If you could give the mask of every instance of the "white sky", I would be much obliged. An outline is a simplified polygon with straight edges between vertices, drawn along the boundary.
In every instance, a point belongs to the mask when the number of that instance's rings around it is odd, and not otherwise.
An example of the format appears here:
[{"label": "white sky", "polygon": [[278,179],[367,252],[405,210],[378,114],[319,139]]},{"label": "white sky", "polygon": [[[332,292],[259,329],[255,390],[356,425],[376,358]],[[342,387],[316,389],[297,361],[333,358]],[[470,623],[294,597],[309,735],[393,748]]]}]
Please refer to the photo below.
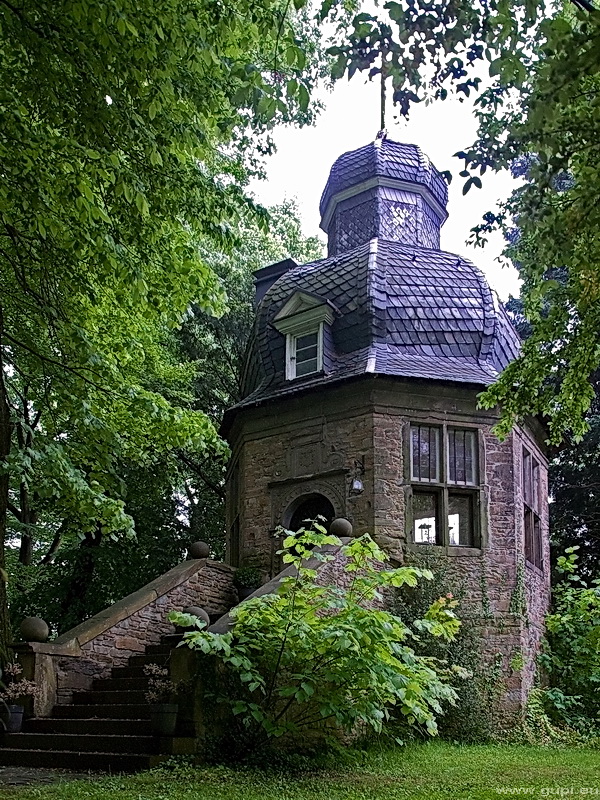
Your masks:
[{"label": "white sky", "polygon": [[[360,75],[349,81],[338,81],[332,92],[322,91],[316,95],[323,101],[325,107],[314,126],[300,129],[290,127],[275,129],[274,137],[278,150],[266,163],[267,180],[251,185],[258,200],[266,206],[282,202],[286,197],[296,197],[305,235],[318,235],[325,242],[325,235],[319,228],[319,200],[333,162],[341,153],[363,146],[374,139],[379,127],[379,84],[366,82]],[[462,195],[463,179],[458,176],[464,162],[452,157],[455,152],[466,149],[475,140],[476,124],[468,101],[448,100],[427,106],[414,106],[409,121],[397,122],[397,113],[388,106],[386,128],[391,139],[404,142],[418,144],[440,171],[451,169],[454,178],[449,188],[449,217],[442,229],[441,245],[444,250],[459,254],[475,262],[485,273],[490,284],[504,301],[511,294],[518,294],[519,282],[515,268],[500,266],[496,259],[504,246],[501,235],[490,237],[485,249],[466,247],[470,229],[479,223],[484,212],[495,209],[497,201],[507,197],[516,184],[509,173],[483,175],[483,189],[472,188],[466,196]]]}]

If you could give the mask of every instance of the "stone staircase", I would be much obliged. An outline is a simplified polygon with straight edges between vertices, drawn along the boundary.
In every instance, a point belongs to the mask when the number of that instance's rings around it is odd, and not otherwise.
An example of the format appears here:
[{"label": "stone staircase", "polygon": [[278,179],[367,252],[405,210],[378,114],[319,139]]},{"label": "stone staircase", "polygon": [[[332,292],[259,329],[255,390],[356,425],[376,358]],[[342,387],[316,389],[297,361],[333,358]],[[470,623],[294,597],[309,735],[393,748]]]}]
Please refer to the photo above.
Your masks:
[{"label": "stone staircase", "polygon": [[164,750],[164,740],[150,733],[150,708],[144,697],[148,681],[143,666],[151,663],[166,665],[172,648],[179,642],[180,636],[171,635],[162,637],[162,644],[146,646],[144,654],[131,656],[127,666],[115,667],[111,670],[111,678],[95,679],[90,690],[74,692],[71,704],[55,705],[51,717],[30,718],[24,721],[22,732],[5,734],[0,754],[0,765],[53,768],[115,772],[131,772],[148,768],[161,760],[160,752]]}]

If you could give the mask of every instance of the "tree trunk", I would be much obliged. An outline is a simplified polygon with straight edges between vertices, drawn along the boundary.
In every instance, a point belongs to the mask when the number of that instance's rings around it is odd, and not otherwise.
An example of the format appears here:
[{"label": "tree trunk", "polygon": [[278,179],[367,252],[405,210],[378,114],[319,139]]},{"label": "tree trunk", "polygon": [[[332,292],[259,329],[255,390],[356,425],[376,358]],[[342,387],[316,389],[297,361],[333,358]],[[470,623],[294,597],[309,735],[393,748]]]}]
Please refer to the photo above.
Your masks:
[{"label": "tree trunk", "polygon": [[[35,511],[30,508],[29,499],[29,493],[25,482],[22,482],[20,488],[20,500],[21,522],[26,525],[35,525],[37,521],[37,515]],[[20,564],[31,565],[33,554],[33,539],[28,528],[22,533],[21,538],[19,557]]]},{"label": "tree trunk", "polygon": [[95,569],[95,555],[102,539],[102,534],[99,526],[95,533],[86,533],[85,538],[81,543],[77,553],[69,586],[61,606],[61,622],[59,626],[59,635],[85,619],[89,614],[87,610],[87,599]]},{"label": "tree trunk", "polygon": [[[0,663],[3,667],[9,660],[9,646],[11,642],[11,636],[6,583],[7,577],[5,563],[5,545],[8,509],[9,495],[9,473],[1,470],[0,475]],[[2,342],[0,338],[0,464],[10,455],[12,427],[4,377],[4,366],[2,356]]]}]

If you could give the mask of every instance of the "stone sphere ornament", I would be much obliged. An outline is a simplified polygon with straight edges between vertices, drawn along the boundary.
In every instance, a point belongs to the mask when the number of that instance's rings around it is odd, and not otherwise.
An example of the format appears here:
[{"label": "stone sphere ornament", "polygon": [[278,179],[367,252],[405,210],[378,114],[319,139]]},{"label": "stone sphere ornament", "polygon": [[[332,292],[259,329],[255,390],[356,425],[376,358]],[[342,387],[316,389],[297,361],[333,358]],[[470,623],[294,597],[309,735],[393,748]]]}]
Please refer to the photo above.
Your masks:
[{"label": "stone sphere ornament", "polygon": [[188,557],[191,559],[204,559],[209,557],[210,553],[210,547],[206,542],[198,541],[191,544],[188,550]]},{"label": "stone sphere ornament", "polygon": [[41,643],[46,642],[49,636],[49,626],[44,620],[38,617],[25,617],[20,625],[20,632],[25,642],[37,642]]},{"label": "stone sphere ornament", "polygon": [[208,613],[202,608],[194,606],[190,606],[183,609],[183,613],[193,615],[204,621],[208,627],[210,624],[210,618]]},{"label": "stone sphere ornament", "polygon": [[329,527],[329,534],[339,537],[339,538],[352,537],[353,533],[353,527],[349,520],[342,518],[336,518],[331,523]]}]

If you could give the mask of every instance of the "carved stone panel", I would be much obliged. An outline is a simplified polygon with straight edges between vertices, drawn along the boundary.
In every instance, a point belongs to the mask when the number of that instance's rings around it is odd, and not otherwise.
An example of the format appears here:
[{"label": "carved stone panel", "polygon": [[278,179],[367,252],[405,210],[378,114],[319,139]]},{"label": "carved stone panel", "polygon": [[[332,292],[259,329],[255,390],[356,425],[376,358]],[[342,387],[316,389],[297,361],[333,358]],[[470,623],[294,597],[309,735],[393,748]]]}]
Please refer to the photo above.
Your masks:
[{"label": "carved stone panel", "polygon": [[287,456],[287,472],[289,477],[315,476],[324,472],[343,468],[345,461],[344,453],[333,448],[333,446],[323,440],[321,435],[317,438],[299,437],[291,441]]}]

